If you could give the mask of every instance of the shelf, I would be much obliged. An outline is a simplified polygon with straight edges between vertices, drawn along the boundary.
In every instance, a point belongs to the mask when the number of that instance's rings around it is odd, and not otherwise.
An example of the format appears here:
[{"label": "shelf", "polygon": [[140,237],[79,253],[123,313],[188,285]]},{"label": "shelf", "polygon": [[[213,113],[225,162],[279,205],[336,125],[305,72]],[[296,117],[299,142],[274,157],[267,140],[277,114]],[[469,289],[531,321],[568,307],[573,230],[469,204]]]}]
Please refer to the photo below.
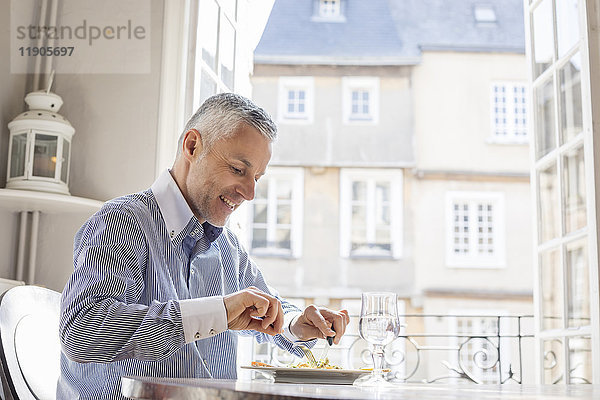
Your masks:
[{"label": "shelf", "polygon": [[24,190],[4,189],[0,189],[0,210],[11,210],[16,212],[23,211],[38,211],[49,214],[70,213],[70,214],[81,213],[92,214],[99,210],[104,202],[85,198],[59,194]]}]

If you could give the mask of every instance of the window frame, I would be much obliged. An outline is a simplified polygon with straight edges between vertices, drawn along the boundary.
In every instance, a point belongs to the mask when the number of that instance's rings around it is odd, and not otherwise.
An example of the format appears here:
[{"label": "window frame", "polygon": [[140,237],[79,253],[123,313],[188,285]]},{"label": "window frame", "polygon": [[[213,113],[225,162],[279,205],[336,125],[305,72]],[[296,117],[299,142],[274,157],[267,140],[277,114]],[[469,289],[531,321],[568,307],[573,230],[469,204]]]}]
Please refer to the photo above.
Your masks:
[{"label": "window frame", "polygon": [[[504,194],[500,192],[449,191],[445,195],[446,207],[446,267],[453,268],[492,269],[498,269],[506,267]],[[472,253],[471,251],[465,256],[459,256],[455,254],[453,245],[454,241],[454,204],[458,201],[467,202],[472,205],[484,202],[493,204],[494,235],[494,249],[497,249],[494,257],[482,257]],[[470,247],[476,248],[478,236],[476,232],[477,224],[476,219],[469,217]],[[477,211],[470,208],[469,215],[474,216]]]},{"label": "window frame", "polygon": [[[340,17],[341,15],[341,0],[318,0],[318,16],[325,19],[336,19]],[[323,12],[325,8],[324,5],[325,2],[329,2],[333,4],[335,6],[329,8],[337,12],[326,14],[323,13]]]},{"label": "window frame", "polygon": [[[365,169],[343,168],[340,171],[340,256],[344,258],[359,259],[401,259],[403,255],[403,219],[404,207],[403,190],[404,178],[402,169]],[[352,183],[358,180],[365,180],[369,181],[380,180],[386,180],[390,182],[390,241],[391,248],[389,254],[360,254],[360,252],[353,254],[351,250],[352,208]],[[367,205],[367,218],[373,213]]]},{"label": "window frame", "polygon": [[[314,118],[314,78],[311,76],[287,76],[283,77],[280,77],[278,83],[278,122],[288,124],[309,124],[313,122]],[[305,90],[305,112],[302,114],[296,113],[290,114],[288,111],[288,92],[291,90]]]},{"label": "window frame", "polygon": [[[202,0],[195,5],[196,9],[196,18],[192,24],[196,29],[194,47],[190,54],[191,60],[187,62],[191,65],[192,76],[190,79],[193,84],[192,92],[189,95],[191,108],[188,112],[189,115],[193,114],[207,97],[201,95],[200,90],[202,83],[202,79],[209,79],[215,86],[214,94],[225,92],[236,92],[238,85],[237,81],[238,57],[238,37],[241,27],[236,19],[237,15],[237,2],[232,10],[226,1],[220,0]],[[209,65],[202,57],[201,53],[203,43],[207,40],[202,36],[202,32],[199,28],[202,9],[208,2],[217,7],[216,37],[215,68]],[[232,79],[231,86],[224,82],[222,74],[222,59],[224,58],[222,44],[222,39],[223,27],[228,23],[233,29],[233,47],[232,52],[233,58],[232,62],[233,64],[231,73]]]},{"label": "window frame", "polygon": [[[600,87],[597,83],[600,57],[598,27],[600,23],[600,16],[597,12],[600,0],[576,1],[578,30],[576,35],[565,34],[564,28],[573,24],[562,24],[566,21],[561,18],[570,17],[557,7],[566,4],[549,0],[534,0],[525,5],[525,30],[530,92],[530,132],[532,139],[530,150],[532,190],[535,218],[534,253],[534,300],[536,319],[536,360],[538,368],[537,383],[553,382],[553,373],[547,374],[545,352],[551,350],[557,353],[557,367],[556,374],[563,377],[561,383],[569,384],[578,382],[572,381],[571,350],[577,348],[570,345],[582,339],[590,338],[591,364],[591,383],[600,384],[600,312],[598,254],[598,239],[599,233],[597,219],[598,208],[597,157],[600,152],[593,121],[598,119],[600,107]],[[567,254],[568,246],[579,241],[586,242],[590,304],[590,324],[573,327],[568,326],[569,267]],[[569,177],[564,174],[564,156],[573,149],[583,145],[586,203],[586,226],[569,233],[565,228],[565,205],[562,193],[569,184]],[[574,136],[563,136],[562,114],[565,109],[561,103],[560,72],[574,58],[580,56],[581,107],[582,111],[582,131]],[[558,230],[549,238],[541,238],[545,221],[555,220],[542,212],[542,204],[549,201],[547,194],[540,190],[540,175],[554,167],[559,201],[551,201],[557,208]],[[544,325],[544,285],[555,272],[559,280],[559,287],[554,290],[563,296],[558,303],[560,327],[548,327]],[[545,256],[557,251],[558,271],[551,271]],[[553,114],[546,115],[535,95],[548,98],[548,108]],[[548,33],[544,32],[543,27],[548,27]],[[570,45],[562,49],[561,44]],[[564,38],[574,40],[563,42]]]},{"label": "window frame", "polygon": [[[344,124],[351,125],[376,125],[379,121],[379,104],[380,78],[371,76],[347,76],[342,78],[342,119]],[[352,109],[352,93],[357,90],[361,90],[369,92],[369,112],[367,116],[361,115],[353,116]]]},{"label": "window frame", "polygon": [[[256,197],[249,205],[247,213],[248,226],[247,235],[247,246],[251,255],[262,257],[299,258],[302,256],[303,223],[304,183],[304,169],[301,167],[270,167],[267,174],[260,179],[258,186],[265,181],[270,182],[273,180],[283,179],[287,178],[291,180],[292,186],[290,234],[290,250],[273,247],[260,247],[256,248],[252,246],[253,236],[255,224],[254,219],[254,208],[257,203]],[[276,218],[277,206],[278,202],[274,196],[276,195],[273,185],[269,185],[267,199],[267,220],[266,224],[267,234],[267,241],[275,235],[275,230],[277,226]]]},{"label": "window frame", "polygon": [[[490,134],[488,142],[495,144],[529,144],[529,134],[528,123],[530,111],[528,105],[528,90],[526,81],[492,81],[490,84]],[[505,127],[507,134],[503,136],[497,133],[498,125],[495,120],[496,116],[495,108],[496,108],[494,87],[501,86],[506,88],[506,121]],[[525,120],[525,125],[518,125],[525,130],[525,135],[517,135],[517,126],[514,122],[516,116],[514,98],[512,94],[515,87],[523,87],[525,90],[524,94]]]}]

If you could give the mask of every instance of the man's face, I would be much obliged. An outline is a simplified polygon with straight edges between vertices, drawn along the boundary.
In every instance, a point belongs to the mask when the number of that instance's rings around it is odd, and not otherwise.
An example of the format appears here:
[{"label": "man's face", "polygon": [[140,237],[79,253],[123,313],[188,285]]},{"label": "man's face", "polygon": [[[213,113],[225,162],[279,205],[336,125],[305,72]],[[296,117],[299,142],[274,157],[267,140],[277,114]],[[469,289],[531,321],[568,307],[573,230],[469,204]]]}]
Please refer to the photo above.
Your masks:
[{"label": "man's face", "polygon": [[233,136],[225,140],[218,140],[204,157],[197,156],[191,163],[187,181],[187,200],[193,212],[201,222],[205,220],[216,226],[224,226],[232,212],[245,200],[253,200],[255,193],[255,185],[257,181],[264,173],[271,156],[271,143],[255,129],[245,124],[240,124]]}]

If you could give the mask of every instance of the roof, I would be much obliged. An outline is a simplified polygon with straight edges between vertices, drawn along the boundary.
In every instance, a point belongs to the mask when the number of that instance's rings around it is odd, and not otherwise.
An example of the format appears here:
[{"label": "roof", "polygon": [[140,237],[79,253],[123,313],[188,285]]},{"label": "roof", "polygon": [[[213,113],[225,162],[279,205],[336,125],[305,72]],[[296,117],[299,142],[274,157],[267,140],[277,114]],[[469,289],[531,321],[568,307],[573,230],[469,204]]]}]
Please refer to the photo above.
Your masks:
[{"label": "roof", "polygon": [[261,39],[255,51],[255,63],[288,60],[284,63],[297,64],[311,63],[311,59],[318,62],[328,61],[341,64],[357,64],[368,63],[373,60],[380,60],[377,65],[387,64],[396,65],[406,61],[402,43],[396,32],[395,21],[391,18],[388,0],[347,0],[342,2],[342,17],[339,21],[320,20],[314,11],[318,5],[317,0],[276,0]]},{"label": "roof", "polygon": [[[406,45],[406,51],[419,56],[421,51],[432,50],[449,50],[469,52],[507,52],[524,53],[525,49],[523,0],[518,0],[390,0],[392,16],[398,28],[399,35]],[[496,22],[477,22],[475,18],[475,12],[477,8],[486,9],[492,9],[496,17]]]},{"label": "roof", "polygon": [[[342,17],[338,21],[320,20],[316,14],[319,0],[276,0],[262,37],[255,51],[255,63],[298,64],[377,65],[405,65],[418,63],[422,51],[431,50],[477,52],[505,52],[524,53],[523,0],[342,0]],[[483,19],[478,23],[475,18],[475,9]]]}]

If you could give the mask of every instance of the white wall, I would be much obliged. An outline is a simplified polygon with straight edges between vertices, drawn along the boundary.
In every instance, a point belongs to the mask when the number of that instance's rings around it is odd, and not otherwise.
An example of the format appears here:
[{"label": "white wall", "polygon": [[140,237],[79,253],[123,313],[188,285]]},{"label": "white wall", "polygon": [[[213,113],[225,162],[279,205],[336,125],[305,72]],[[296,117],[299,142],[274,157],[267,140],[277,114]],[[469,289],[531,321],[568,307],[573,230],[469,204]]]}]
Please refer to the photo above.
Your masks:
[{"label": "white wall", "polygon": [[421,63],[414,68],[413,84],[414,112],[417,168],[428,170],[439,170],[443,169],[506,172],[529,172],[529,155],[527,145],[508,145],[490,144],[486,142],[491,136],[490,113],[490,82],[495,81],[527,81],[525,54],[487,53],[424,52]]},{"label": "white wall", "polygon": [[[533,285],[533,276],[531,242],[532,237],[529,182],[516,183],[504,182],[481,182],[434,180],[421,180],[415,187],[414,198],[419,200],[413,207],[415,234],[415,255],[416,287],[420,290],[428,288],[451,288],[455,289],[466,288],[481,290],[532,291]],[[504,193],[504,204],[505,214],[503,222],[505,227],[505,250],[506,267],[494,269],[482,268],[449,268],[446,262],[446,216],[447,210],[445,196],[448,190],[461,191],[487,191]]]},{"label": "white wall", "polygon": [[[102,200],[141,190],[149,186],[154,181],[162,35],[163,0],[151,0],[151,72],[146,74],[57,74],[52,89],[64,99],[64,105],[60,111],[72,124],[76,130],[72,145],[71,177],[69,185],[72,195]],[[72,261],[73,236],[88,215],[41,215],[36,283],[61,291],[73,268]],[[31,90],[31,76],[10,73],[10,60],[7,56],[0,58],[0,169],[0,187],[4,187],[6,173],[8,132],[7,123],[26,108],[23,99],[26,93]],[[3,255],[0,265],[0,277],[12,279],[16,256],[16,238],[18,234],[18,213],[2,210],[0,206],[0,251]],[[5,0],[0,3],[0,51],[6,55],[10,53],[9,31],[10,25],[10,2]]]}]

